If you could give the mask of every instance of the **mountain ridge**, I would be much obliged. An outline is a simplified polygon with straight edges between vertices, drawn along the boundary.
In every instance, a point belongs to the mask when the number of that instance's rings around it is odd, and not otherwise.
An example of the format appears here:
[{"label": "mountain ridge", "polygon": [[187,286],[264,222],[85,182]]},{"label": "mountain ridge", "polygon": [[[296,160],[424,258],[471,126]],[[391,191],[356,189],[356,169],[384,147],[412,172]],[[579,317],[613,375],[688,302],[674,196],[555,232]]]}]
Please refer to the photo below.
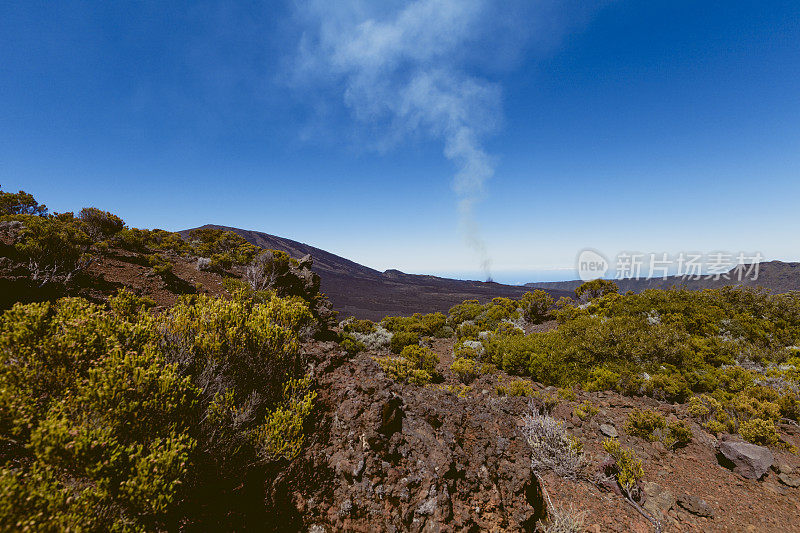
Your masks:
[{"label": "mountain ridge", "polygon": [[[746,277],[740,282],[737,278],[736,266],[727,273],[728,279],[722,277],[718,280],[710,279],[705,276],[698,280],[686,279],[679,276],[670,276],[665,279],[661,278],[626,278],[613,280],[618,286],[621,292],[626,292],[630,290],[637,293],[647,289],[666,289],[674,287],[678,288],[683,287],[694,290],[732,286],[762,287],[776,293],[781,293],[800,290],[800,262],[786,262],[772,261],[759,263],[758,279],[753,280]],[[552,290],[573,291],[582,284],[583,280],[571,280],[552,282],[531,282],[524,285],[528,288]]]},{"label": "mountain ridge", "polygon": [[[475,299],[484,302],[496,297],[519,298],[531,288],[523,286],[505,285],[493,282],[458,280],[429,275],[409,274],[393,269],[381,272],[332,253],[297,241],[258,231],[213,224],[178,231],[185,239],[194,229],[219,229],[236,233],[252,244],[266,248],[283,251],[295,258],[310,254],[313,259],[312,271],[320,275],[322,291],[328,296],[341,318],[349,316],[379,320],[385,316],[446,311],[451,307],[468,299]],[[568,291],[557,289],[544,289],[555,298],[569,295]]]}]

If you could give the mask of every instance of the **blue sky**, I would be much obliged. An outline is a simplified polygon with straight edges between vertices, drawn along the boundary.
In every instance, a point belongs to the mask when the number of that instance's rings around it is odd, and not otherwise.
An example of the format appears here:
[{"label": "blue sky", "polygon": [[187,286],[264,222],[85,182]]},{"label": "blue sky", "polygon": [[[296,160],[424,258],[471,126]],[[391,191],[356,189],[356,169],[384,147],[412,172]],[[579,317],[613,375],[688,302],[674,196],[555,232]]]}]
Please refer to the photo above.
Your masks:
[{"label": "blue sky", "polygon": [[759,251],[768,259],[800,260],[796,207],[800,191],[800,5],[795,1],[745,2],[635,1],[595,2],[452,0],[310,2],[287,2],[14,2],[0,3],[0,182],[5,190],[26,189],[57,212],[94,205],[119,214],[132,226],[177,230],[210,222],[259,230],[299,240],[377,268],[478,278],[486,260],[496,280],[511,282],[571,276],[577,252],[590,246],[612,257],[619,252]]}]

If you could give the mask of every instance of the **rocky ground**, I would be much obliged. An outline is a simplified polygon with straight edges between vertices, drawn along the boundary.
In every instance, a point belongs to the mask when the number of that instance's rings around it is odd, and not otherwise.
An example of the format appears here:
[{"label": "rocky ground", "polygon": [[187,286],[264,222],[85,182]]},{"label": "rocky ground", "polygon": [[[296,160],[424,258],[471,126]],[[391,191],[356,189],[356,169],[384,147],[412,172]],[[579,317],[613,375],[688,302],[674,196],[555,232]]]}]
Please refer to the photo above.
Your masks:
[{"label": "rocky ground", "polygon": [[[555,508],[570,508],[583,516],[586,531],[652,531],[656,528],[618,493],[593,483],[592,472],[605,456],[601,443],[605,436],[616,436],[644,461],[641,504],[652,516],[660,516],[662,531],[800,531],[800,457],[774,448],[769,459],[737,458],[738,467],[720,455],[721,443],[689,418],[685,406],[666,404],[647,398],[629,398],[611,392],[578,393],[574,401],[562,401],[551,413],[582,441],[591,462],[584,480],[569,481],[544,473],[542,488],[530,469],[530,450],[520,430],[529,398],[497,396],[494,385],[510,378],[502,373],[479,378],[464,395],[455,392],[456,380],[448,370],[452,357],[452,340],[442,340],[433,345],[441,359],[439,371],[446,377],[443,384],[423,386],[397,384],[385,376],[369,352],[348,357],[333,343],[308,345],[307,351],[315,362],[320,395],[315,427],[304,454],[273,490],[277,493],[287,490],[295,516],[285,524],[317,531],[530,531],[547,512],[543,488]],[[656,408],[670,418],[688,421],[695,437],[687,447],[673,451],[625,433],[623,426],[628,413],[634,408]],[[586,422],[571,414],[575,406],[589,399],[600,411]],[[800,445],[800,428],[788,425],[782,428],[791,444]],[[740,474],[751,467],[767,469],[758,479],[749,479]]]}]

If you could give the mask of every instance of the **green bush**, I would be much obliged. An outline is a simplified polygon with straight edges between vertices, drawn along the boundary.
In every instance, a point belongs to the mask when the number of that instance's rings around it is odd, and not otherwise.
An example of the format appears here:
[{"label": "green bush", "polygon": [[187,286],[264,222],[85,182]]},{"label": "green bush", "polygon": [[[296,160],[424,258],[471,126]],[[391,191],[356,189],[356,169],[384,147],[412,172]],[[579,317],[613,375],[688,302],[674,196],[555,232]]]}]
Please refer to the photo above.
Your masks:
[{"label": "green bush", "polygon": [[614,466],[612,472],[621,488],[630,500],[634,500],[634,495],[637,489],[638,483],[644,476],[644,472],[641,460],[637,458],[633,451],[624,447],[615,439],[604,439],[602,444],[604,449],[614,461]]},{"label": "green bush", "polygon": [[390,350],[394,353],[400,353],[405,348],[409,346],[417,346],[420,341],[420,334],[409,331],[398,331],[393,334],[390,343]]},{"label": "green bush", "polygon": [[109,239],[123,230],[125,226],[124,222],[120,217],[93,207],[81,209],[78,217],[84,222],[87,232],[91,239],[95,242],[103,241]]},{"label": "green bush", "polygon": [[530,397],[536,394],[531,381],[520,379],[513,379],[504,383],[502,382],[496,385],[496,393],[501,396],[522,397]]},{"label": "green bush", "polygon": [[343,322],[343,330],[346,332],[354,332],[364,334],[369,334],[374,332],[376,327],[375,323],[369,320],[363,320],[352,318]]},{"label": "green bush", "polygon": [[528,321],[534,323],[540,323],[546,320],[549,316],[550,308],[554,307],[554,300],[549,294],[542,290],[535,290],[524,294],[520,300],[520,306],[523,311],[523,317]]},{"label": "green bush", "polygon": [[669,449],[686,446],[691,440],[693,435],[688,425],[683,421],[668,423],[662,414],[650,409],[634,409],[629,415],[625,424],[625,431],[631,435],[645,439],[651,442],[660,441]]},{"label": "green bush", "polygon": [[230,269],[234,265],[246,265],[251,263],[262,250],[258,247],[251,244],[245,239],[236,233],[219,229],[201,228],[192,231],[189,236],[189,241],[194,255],[210,258],[212,268]]},{"label": "green bush", "polygon": [[11,193],[0,190],[0,216],[9,215],[20,215],[47,216],[48,211],[45,205],[38,203],[32,195],[23,191],[16,193]]},{"label": "green bush", "polygon": [[397,381],[404,381],[419,385],[423,385],[439,378],[436,368],[439,362],[438,354],[428,348],[416,345],[408,345],[403,348],[398,357],[377,357],[373,358],[385,372]]},{"label": "green bush", "polygon": [[589,301],[613,293],[618,293],[619,289],[616,283],[612,281],[601,279],[596,279],[584,283],[575,289],[575,294],[580,300],[585,296]]},{"label": "green bush", "polygon": [[625,425],[625,431],[631,435],[639,437],[651,441],[656,441],[658,437],[655,432],[666,428],[666,419],[659,412],[649,409],[634,409],[628,416]]},{"label": "green bush", "polygon": [[396,381],[406,382],[418,385],[425,385],[433,380],[433,376],[428,371],[421,369],[415,367],[412,362],[402,357],[375,357],[374,359],[385,373]]},{"label": "green bush", "polygon": [[402,332],[412,333],[420,337],[435,337],[442,338],[450,335],[449,331],[446,327],[446,318],[444,314],[438,312],[436,313],[424,314],[416,313],[409,317],[402,317],[398,316],[390,317],[386,317],[381,321],[381,325],[389,331],[396,334]]},{"label": "green bush", "polygon": [[146,256],[146,258],[153,271],[156,275],[163,276],[172,272],[173,265],[166,258],[159,254],[153,254]]},{"label": "green bush", "polygon": [[171,310],[153,316],[147,310],[153,302],[124,291],[102,306],[77,298],[15,306],[0,317],[0,438],[5,444],[0,466],[0,530],[172,530],[192,524],[204,530],[218,523],[233,523],[238,528],[263,523],[264,505],[241,505],[263,490],[263,476],[299,453],[315,397],[299,351],[300,334],[312,317],[304,301],[274,297],[259,303],[248,299],[221,300],[203,296],[187,297]]},{"label": "green bush", "polygon": [[45,217],[29,215],[16,215],[7,219],[19,221],[24,225],[14,246],[21,262],[29,264],[32,271],[32,279],[46,281],[53,279],[68,279],[88,264],[89,257],[88,252],[91,240],[85,231],[85,225],[79,220],[69,216],[57,216]]},{"label": "green bush", "polygon": [[518,314],[519,302],[508,298],[498,297],[485,304],[480,304],[478,300],[468,300],[451,308],[447,320],[448,324],[455,329],[458,336],[461,325],[471,324],[474,328],[462,331],[459,338],[477,338],[477,333],[481,331],[494,331],[504,320],[517,318]]},{"label": "green bush", "polygon": [[582,420],[589,420],[593,417],[598,413],[599,409],[588,400],[586,400],[574,408],[573,413],[574,415]]},{"label": "green bush", "polygon": [[433,375],[436,371],[436,367],[439,362],[439,357],[434,351],[426,347],[415,345],[411,345],[403,348],[400,354],[400,356],[411,362],[414,367],[428,372]]},{"label": "green bush", "polygon": [[474,358],[461,357],[457,357],[450,366],[451,370],[462,383],[468,384],[475,380],[479,375],[493,373],[497,368],[488,363],[481,363]]},{"label": "green bush", "polygon": [[766,446],[779,444],[780,439],[773,421],[758,418],[755,418],[741,422],[739,426],[739,432],[743,439],[752,443]]},{"label": "green bush", "polygon": [[689,444],[693,438],[693,434],[688,424],[684,421],[677,421],[679,422],[670,423],[667,428],[667,431],[663,438],[664,443],[667,448],[672,449],[683,447]]}]

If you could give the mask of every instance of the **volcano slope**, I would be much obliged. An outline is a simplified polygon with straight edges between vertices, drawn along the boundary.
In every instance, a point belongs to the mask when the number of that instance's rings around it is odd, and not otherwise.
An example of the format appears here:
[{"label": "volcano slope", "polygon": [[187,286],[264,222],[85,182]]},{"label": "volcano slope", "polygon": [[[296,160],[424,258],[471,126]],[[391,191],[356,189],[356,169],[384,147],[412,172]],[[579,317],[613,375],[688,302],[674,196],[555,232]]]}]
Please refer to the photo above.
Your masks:
[{"label": "volcano slope", "polygon": [[[416,313],[446,312],[450,307],[468,299],[476,299],[485,302],[495,297],[520,298],[529,288],[489,282],[457,280],[427,275],[406,274],[397,270],[378,271],[326,251],[289,239],[261,232],[217,225],[206,225],[198,229],[211,229],[228,231],[240,236],[250,243],[263,248],[284,251],[296,260],[308,254],[314,258],[313,271],[321,277],[321,289],[328,297],[342,318],[352,316],[363,319],[380,320],[385,316],[409,315]],[[556,298],[572,295],[572,290],[567,291],[555,288],[545,290]],[[187,238],[194,230],[185,230],[178,233]]]}]

